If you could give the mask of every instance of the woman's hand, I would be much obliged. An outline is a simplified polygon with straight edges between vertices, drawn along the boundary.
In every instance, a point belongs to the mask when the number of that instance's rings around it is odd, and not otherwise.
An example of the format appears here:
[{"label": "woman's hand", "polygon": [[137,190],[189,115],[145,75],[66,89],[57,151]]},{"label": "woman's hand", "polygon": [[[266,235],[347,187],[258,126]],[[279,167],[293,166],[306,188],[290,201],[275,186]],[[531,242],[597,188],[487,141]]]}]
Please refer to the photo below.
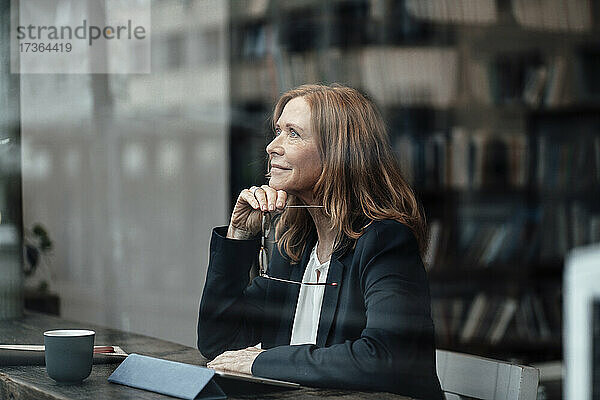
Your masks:
[{"label": "woman's hand", "polygon": [[255,359],[263,350],[253,347],[249,347],[245,349],[234,351],[227,351],[221,354],[207,364],[207,367],[219,370],[224,370],[249,374],[252,374],[251,369]]},{"label": "woman's hand", "polygon": [[287,198],[287,193],[281,190],[277,191],[267,185],[263,185],[259,188],[254,186],[248,189],[241,190],[233,210],[228,228],[227,237],[237,239],[247,239],[257,234],[261,230],[262,216],[263,212],[279,210],[284,210]]}]

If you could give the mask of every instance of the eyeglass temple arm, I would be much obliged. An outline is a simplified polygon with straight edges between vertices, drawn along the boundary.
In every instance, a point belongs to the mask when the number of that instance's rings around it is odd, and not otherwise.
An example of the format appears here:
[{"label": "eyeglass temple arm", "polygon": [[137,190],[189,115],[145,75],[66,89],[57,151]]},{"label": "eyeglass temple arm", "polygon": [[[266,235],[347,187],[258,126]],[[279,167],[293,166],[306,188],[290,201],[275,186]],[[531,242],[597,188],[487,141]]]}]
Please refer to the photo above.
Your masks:
[{"label": "eyeglass temple arm", "polygon": [[336,286],[339,284],[336,282],[325,282],[321,283],[309,282],[301,282],[279,278],[269,276],[263,273],[262,277],[268,279],[274,280],[287,283],[291,283],[301,285],[323,286],[327,285],[332,286]]},{"label": "eyeglass temple arm", "polygon": [[286,205],[285,208],[322,208],[325,206],[321,205]]}]

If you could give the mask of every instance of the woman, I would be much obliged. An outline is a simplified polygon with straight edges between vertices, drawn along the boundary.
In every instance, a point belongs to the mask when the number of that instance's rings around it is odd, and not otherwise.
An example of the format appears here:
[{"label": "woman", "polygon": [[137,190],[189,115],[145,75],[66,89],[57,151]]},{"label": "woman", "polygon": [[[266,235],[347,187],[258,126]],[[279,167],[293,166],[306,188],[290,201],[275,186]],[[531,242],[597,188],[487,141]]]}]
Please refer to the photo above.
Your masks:
[{"label": "woman", "polygon": [[[354,89],[340,86],[304,85],[285,93],[276,104],[273,117],[275,136],[266,149],[269,156],[269,184],[244,190],[239,195],[228,227],[215,228],[212,234],[208,272],[201,303],[198,327],[198,348],[203,355],[214,359],[208,366],[314,386],[394,392],[423,399],[442,398],[435,365],[434,329],[430,315],[430,298],[427,278],[420,255],[425,246],[425,222],[415,196],[401,175],[389,145],[383,121],[374,104]],[[276,245],[265,277],[256,277],[248,287],[249,271],[260,247],[261,220],[266,213],[281,213],[275,232]],[[311,206],[307,208],[291,208],[295,205]],[[262,348],[249,347],[260,343]]]}]

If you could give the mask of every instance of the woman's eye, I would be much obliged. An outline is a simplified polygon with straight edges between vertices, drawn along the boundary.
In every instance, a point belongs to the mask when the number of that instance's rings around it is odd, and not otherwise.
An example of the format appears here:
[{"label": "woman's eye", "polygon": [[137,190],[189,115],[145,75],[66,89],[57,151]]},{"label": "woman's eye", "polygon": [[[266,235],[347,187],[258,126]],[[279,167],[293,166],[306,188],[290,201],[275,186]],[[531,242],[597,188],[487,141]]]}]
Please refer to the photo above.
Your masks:
[{"label": "woman's eye", "polygon": [[[289,136],[292,137],[299,137],[299,135],[297,131],[295,129],[291,128],[289,130]],[[279,136],[282,132],[283,131],[279,128],[278,128],[274,130],[274,135],[275,137]]]}]

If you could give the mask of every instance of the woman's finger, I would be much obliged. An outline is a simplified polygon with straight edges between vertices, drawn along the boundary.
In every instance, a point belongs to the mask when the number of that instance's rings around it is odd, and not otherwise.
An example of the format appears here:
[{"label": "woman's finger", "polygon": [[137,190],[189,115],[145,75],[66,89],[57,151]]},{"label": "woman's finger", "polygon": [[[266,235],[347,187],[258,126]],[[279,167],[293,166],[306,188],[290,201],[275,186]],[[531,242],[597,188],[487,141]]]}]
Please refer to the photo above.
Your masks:
[{"label": "woman's finger", "polygon": [[276,207],[276,204],[277,192],[272,188],[267,185],[263,185],[262,184],[261,189],[265,192],[267,201],[268,211],[274,211]]},{"label": "woman's finger", "polygon": [[229,354],[223,353],[219,355],[214,359],[207,364],[208,365],[209,364],[213,366],[217,366],[226,363],[230,356]]},{"label": "woman's finger", "polygon": [[245,189],[240,193],[240,197],[241,197],[249,204],[255,209],[259,209],[260,205],[258,201],[250,189]]},{"label": "woman's finger", "polygon": [[223,353],[215,358],[211,362],[207,363],[207,366],[217,369],[224,369],[228,366],[236,361],[236,357],[232,357],[232,355]]},{"label": "woman's finger", "polygon": [[287,199],[287,194],[286,192],[282,190],[278,190],[277,193],[277,202],[276,204],[277,208],[283,210],[285,207]]},{"label": "woman's finger", "polygon": [[263,212],[268,210],[268,205],[266,195],[264,189],[260,188],[259,188],[255,190],[254,191],[254,196],[259,203],[260,204],[260,208]]}]

